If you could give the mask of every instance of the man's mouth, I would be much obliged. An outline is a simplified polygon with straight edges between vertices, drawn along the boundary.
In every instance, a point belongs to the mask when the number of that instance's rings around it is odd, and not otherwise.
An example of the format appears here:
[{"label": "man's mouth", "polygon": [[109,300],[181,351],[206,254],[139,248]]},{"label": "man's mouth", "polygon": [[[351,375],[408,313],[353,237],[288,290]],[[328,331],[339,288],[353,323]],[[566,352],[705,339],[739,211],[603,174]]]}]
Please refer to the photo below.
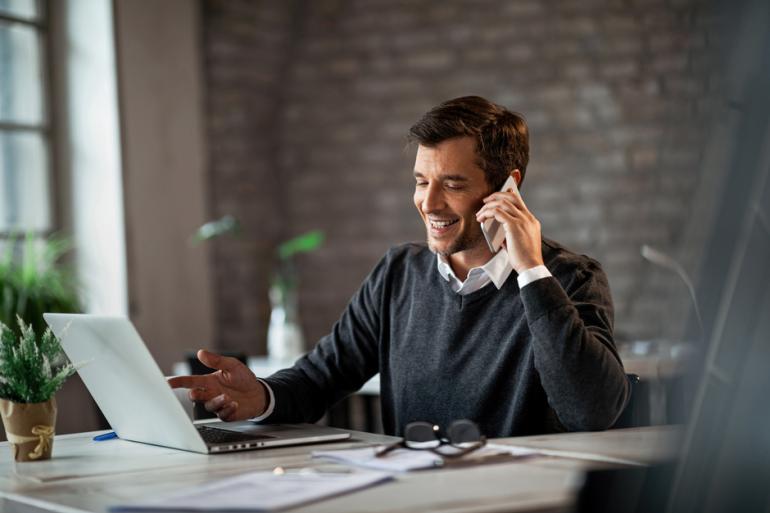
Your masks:
[{"label": "man's mouth", "polygon": [[444,232],[459,221],[459,219],[447,220],[439,220],[429,219],[428,222],[432,232],[439,234]]}]

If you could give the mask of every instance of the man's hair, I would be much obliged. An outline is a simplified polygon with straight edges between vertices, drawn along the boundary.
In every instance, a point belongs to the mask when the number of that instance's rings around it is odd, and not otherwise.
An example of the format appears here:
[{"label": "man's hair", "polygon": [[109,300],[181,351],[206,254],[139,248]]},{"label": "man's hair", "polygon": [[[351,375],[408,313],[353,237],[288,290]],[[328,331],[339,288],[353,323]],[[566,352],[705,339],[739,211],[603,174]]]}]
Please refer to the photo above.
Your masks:
[{"label": "man's hair", "polygon": [[529,141],[528,128],[525,120],[521,114],[510,111],[479,96],[465,96],[444,102],[432,109],[410,128],[409,141],[428,147],[432,147],[446,140],[457,137],[468,136],[475,138],[479,166],[484,172],[487,181],[494,191],[500,189],[511,172],[519,168],[523,182],[529,158]]}]

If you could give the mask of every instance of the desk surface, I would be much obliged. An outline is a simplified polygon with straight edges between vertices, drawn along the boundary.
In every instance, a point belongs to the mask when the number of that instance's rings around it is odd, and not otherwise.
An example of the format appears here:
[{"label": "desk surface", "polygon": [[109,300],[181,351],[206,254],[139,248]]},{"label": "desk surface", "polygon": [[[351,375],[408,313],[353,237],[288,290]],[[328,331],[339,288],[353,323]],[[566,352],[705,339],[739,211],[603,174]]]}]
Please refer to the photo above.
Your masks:
[{"label": "desk surface", "polygon": [[[249,471],[271,470],[275,467],[298,468],[328,464],[308,457],[311,451],[323,448],[344,448],[388,442],[393,438],[353,431],[353,440],[340,443],[261,450],[209,456],[117,440],[92,442],[93,433],[57,436],[54,445],[54,458],[49,461],[13,465],[7,442],[0,444],[0,510],[7,513],[51,511],[63,513],[103,512],[111,505],[166,493],[193,485]],[[557,511],[568,510],[583,471],[589,468],[608,467],[607,463],[574,458],[538,457],[517,462],[456,469],[430,470],[398,475],[394,481],[375,487],[290,510],[294,512],[414,512]],[[587,453],[647,463],[664,460],[675,453],[680,429],[669,426],[590,433],[579,433],[498,439],[494,442],[547,449]]]}]

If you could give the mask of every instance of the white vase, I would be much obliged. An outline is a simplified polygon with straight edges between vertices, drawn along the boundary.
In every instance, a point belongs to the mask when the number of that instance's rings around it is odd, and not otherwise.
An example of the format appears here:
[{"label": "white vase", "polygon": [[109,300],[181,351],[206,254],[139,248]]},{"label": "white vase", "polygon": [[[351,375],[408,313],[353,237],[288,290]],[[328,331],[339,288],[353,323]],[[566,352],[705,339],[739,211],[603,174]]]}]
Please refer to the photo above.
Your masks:
[{"label": "white vase", "polygon": [[291,364],[304,353],[304,339],[297,314],[296,297],[293,290],[283,291],[276,287],[271,287],[270,296],[272,307],[267,339],[268,345],[268,355],[271,360],[283,364]]}]

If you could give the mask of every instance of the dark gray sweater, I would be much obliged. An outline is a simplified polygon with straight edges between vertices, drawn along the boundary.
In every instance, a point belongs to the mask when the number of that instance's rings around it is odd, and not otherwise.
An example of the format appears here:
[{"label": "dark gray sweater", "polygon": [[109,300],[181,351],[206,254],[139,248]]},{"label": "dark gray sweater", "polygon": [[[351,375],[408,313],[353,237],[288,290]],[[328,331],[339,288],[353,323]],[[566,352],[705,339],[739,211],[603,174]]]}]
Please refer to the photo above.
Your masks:
[{"label": "dark gray sweater", "polygon": [[598,430],[610,427],[621,413],[630,391],[612,336],[613,312],[609,286],[597,261],[573,253],[551,241],[543,239],[543,261],[554,277],[537,280],[519,290],[514,272],[499,291],[492,283],[466,296],[455,293],[437,271],[435,255],[423,244],[406,244],[391,249],[370,273],[329,335],[322,338],[314,349],[291,367],[266,378],[275,395],[275,409],[268,422],[315,422],[331,405],[355,391],[377,372],[381,373],[381,401],[384,432],[399,435],[407,423],[422,420],[446,426],[454,419],[468,418],[476,422],[488,438],[576,430]]}]

